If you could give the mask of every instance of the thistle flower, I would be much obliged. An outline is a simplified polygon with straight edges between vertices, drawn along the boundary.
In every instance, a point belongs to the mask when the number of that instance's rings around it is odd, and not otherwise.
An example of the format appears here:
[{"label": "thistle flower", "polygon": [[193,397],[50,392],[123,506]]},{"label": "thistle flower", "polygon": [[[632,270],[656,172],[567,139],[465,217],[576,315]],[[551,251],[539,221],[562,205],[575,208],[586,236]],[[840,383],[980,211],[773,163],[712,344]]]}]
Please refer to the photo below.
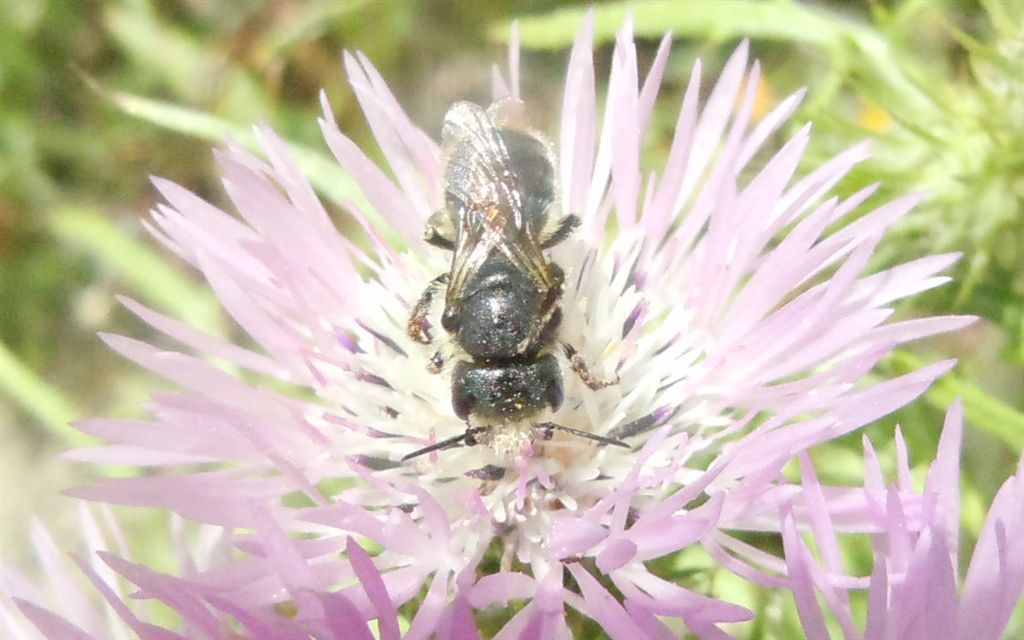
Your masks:
[{"label": "thistle flower", "polygon": [[[309,570],[293,542],[265,513],[255,509],[255,542],[280,571],[278,579],[286,585],[294,601],[294,612],[248,606],[221,598],[217,593],[232,581],[231,554],[236,544],[245,548],[250,542],[220,527],[203,526],[193,533],[178,517],[172,520],[171,536],[179,563],[179,576],[166,575],[127,560],[126,538],[108,508],[100,506],[98,520],[93,511],[80,504],[78,516],[87,553],[71,557],[95,592],[82,590],[83,581],[74,575],[47,529],[37,521],[33,525],[31,539],[47,581],[41,586],[14,567],[4,566],[0,579],[0,626],[9,640],[26,640],[39,637],[64,640],[107,640],[135,637],[145,640],[238,640],[295,640],[313,638],[320,640],[370,640],[375,637],[355,604],[343,595],[305,590],[305,575]],[[350,538],[346,546],[350,578],[359,582],[367,593],[379,594],[381,579],[363,548]],[[377,597],[369,602],[376,609],[382,639],[397,638],[397,611],[386,598]],[[161,621],[145,601],[157,599],[180,617],[173,630],[166,628],[167,616]],[[462,620],[449,621],[447,628],[462,633],[475,633],[475,626]],[[233,575],[235,583],[244,576]]]},{"label": "thistle flower", "polygon": [[[26,574],[5,563],[0,572],[0,625],[6,637],[18,639],[37,637],[40,631],[48,637],[128,637],[128,627],[112,610],[98,607],[83,591],[77,579],[50,533],[42,524],[37,521],[32,524],[30,541],[47,579],[45,584],[38,584]],[[78,510],[78,517],[82,538],[80,542],[97,553],[106,553],[112,542],[123,549],[123,537],[108,508],[100,507],[104,523],[110,527],[108,536],[103,534],[103,528],[90,510],[80,503]],[[109,568],[92,563],[81,563],[83,570],[99,584],[107,586],[112,582]]]},{"label": "thistle flower", "polygon": [[[963,579],[958,581],[959,507],[959,453],[962,435],[962,405],[958,402],[948,412],[936,459],[929,469],[923,492],[915,494],[910,484],[910,471],[901,438],[897,434],[901,452],[897,486],[886,488],[870,441],[864,440],[867,474],[862,491],[869,509],[864,518],[880,523],[880,531],[873,536],[874,568],[869,579],[846,576],[836,558],[840,538],[831,518],[814,496],[822,490],[807,459],[804,463],[805,508],[811,513],[810,535],[822,556],[822,565],[816,563],[806,543],[801,538],[791,514],[783,517],[783,536],[790,579],[800,616],[809,638],[831,638],[816,592],[821,592],[826,608],[838,623],[842,637],[869,640],[896,638],[909,640],[938,638],[985,640],[1003,639],[1012,614],[1024,597],[1024,549],[1012,542],[1024,535],[1024,458],[1016,474],[1004,483],[995,497]],[[867,620],[862,632],[854,622],[849,589],[867,587]]]},{"label": "thistle flower", "polygon": [[[642,82],[629,23],[617,36],[603,119],[598,119],[592,21],[587,21],[570,54],[557,146],[560,209],[581,217],[580,232],[549,253],[566,271],[561,338],[574,345],[598,377],[617,378],[618,384],[592,392],[564,367],[565,403],[550,419],[576,429],[628,441],[631,450],[568,437],[530,443],[520,454],[502,457],[486,447],[462,447],[403,462],[403,456],[466,429],[452,411],[449,375],[427,372],[431,351],[406,336],[409,309],[431,277],[448,270],[447,258],[421,241],[425,219],[443,203],[441,151],[430,136],[411,122],[365,56],[344,55],[352,85],[389,166],[379,168],[335,125],[325,96],[321,129],[340,166],[359,184],[366,203],[343,203],[373,243],[370,254],[338,232],[281,140],[265,127],[257,128],[266,162],[232,145],[216,156],[240,220],[165,180],[154,180],[167,202],[155,208],[149,229],[166,247],[200,270],[255,348],[226,343],[126,299],[127,308],[186,348],[183,352],[107,335],[113,349],[184,388],[152,396],[149,421],[94,419],[79,426],[112,444],[72,455],[83,460],[164,467],[167,473],[109,481],[72,492],[83,499],[163,508],[199,522],[237,529],[260,529],[255,504],[294,538],[303,592],[340,593],[368,620],[403,605],[411,616],[408,638],[424,638],[491,605],[525,601],[498,637],[567,637],[566,607],[595,620],[615,638],[661,637],[674,617],[701,637],[723,637],[717,624],[749,618],[746,609],[701,595],[652,574],[644,562],[701,543],[728,568],[771,584],[782,584],[783,563],[743,543],[733,532],[780,529],[764,505],[779,506],[791,488],[777,483],[778,471],[794,454],[848,433],[909,402],[951,365],[943,362],[894,380],[864,386],[863,375],[898,344],[965,325],[970,318],[948,317],[888,322],[894,301],[945,282],[939,274],[956,256],[932,256],[873,274],[862,273],[885,229],[914,207],[912,195],[883,205],[830,233],[872,195],[870,187],[843,200],[827,194],[867,152],[857,145],[798,180],[794,174],[810,135],[806,126],[770,157],[763,148],[801,101],[791,95],[757,123],[752,122],[759,67],[748,68],[746,43],[737,48],[701,106],[701,66],[694,66],[665,166],[658,172],[642,168],[640,155],[670,50],[666,36]],[[265,545],[255,544],[229,569],[203,578],[221,601],[258,610],[297,600],[294,584]],[[354,584],[345,555],[353,535],[380,547],[372,562],[381,582]],[[518,48],[513,37],[507,81],[496,72],[494,99],[520,96]],[[220,369],[208,357],[247,371],[243,378]],[[321,607],[324,626],[334,613]]]}]

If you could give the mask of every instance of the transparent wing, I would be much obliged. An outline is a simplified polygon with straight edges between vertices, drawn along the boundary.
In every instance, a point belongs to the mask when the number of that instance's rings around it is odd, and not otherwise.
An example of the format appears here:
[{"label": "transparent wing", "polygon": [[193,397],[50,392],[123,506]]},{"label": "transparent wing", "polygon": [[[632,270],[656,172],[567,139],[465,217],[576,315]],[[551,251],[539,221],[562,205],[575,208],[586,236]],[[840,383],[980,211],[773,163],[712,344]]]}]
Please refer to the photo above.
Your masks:
[{"label": "transparent wing", "polygon": [[467,280],[484,262],[493,251],[498,251],[509,261],[529,274],[541,290],[548,290],[555,284],[539,245],[524,217],[518,178],[499,130],[488,113],[475,104],[461,101],[455,104],[446,115],[442,132],[442,138],[446,161],[444,187],[447,194],[455,199],[461,210],[455,217],[458,228],[447,300],[449,305],[457,304]]}]

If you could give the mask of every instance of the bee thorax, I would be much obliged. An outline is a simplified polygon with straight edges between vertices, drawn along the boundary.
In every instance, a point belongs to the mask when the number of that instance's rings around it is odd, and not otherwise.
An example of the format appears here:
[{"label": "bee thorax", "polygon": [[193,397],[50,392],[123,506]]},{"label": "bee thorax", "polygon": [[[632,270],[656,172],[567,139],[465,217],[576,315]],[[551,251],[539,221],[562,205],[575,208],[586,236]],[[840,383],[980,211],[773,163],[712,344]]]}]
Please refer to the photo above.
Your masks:
[{"label": "bee thorax", "polygon": [[531,281],[525,278],[510,264],[504,261],[497,260],[484,266],[469,285],[461,302],[459,315],[462,320],[457,326],[455,340],[473,358],[493,359],[506,358],[529,351],[539,333],[537,325],[544,320],[541,310],[545,298]]}]

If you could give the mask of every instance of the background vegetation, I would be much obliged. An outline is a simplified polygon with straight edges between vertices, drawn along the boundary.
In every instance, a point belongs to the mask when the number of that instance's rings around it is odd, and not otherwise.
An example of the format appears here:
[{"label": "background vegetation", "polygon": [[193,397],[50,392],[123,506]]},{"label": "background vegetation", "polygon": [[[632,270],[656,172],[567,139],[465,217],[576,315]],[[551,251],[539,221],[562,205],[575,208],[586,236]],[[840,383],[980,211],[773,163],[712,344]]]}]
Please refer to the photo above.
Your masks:
[{"label": "background vegetation", "polygon": [[[577,3],[448,1],[210,0],[124,1],[0,0],[0,417],[3,441],[0,480],[0,552],[8,561],[26,559],[28,518],[37,514],[74,543],[68,508],[56,492],[96,472],[54,459],[59,450],[89,442],[66,423],[90,415],[139,416],[141,402],[159,382],[113,355],[94,336],[99,329],[148,338],[147,329],[118,306],[114,295],[125,293],[221,335],[235,334],[207,288],[145,235],[140,222],[156,200],[148,175],[166,176],[223,205],[209,149],[231,135],[247,144],[251,124],[265,120],[294,143],[310,175],[328,204],[352,194],[352,186],[329,161],[316,124],[318,91],[327,91],[342,129],[376,152],[340,65],[341,50],[362,50],[377,66],[417,123],[436,133],[444,110],[456,99],[487,100],[490,68],[481,61],[502,60],[510,20],[520,19],[527,93],[538,103],[556,102],[570,42],[586,8]],[[893,461],[892,426],[901,423],[915,461],[924,465],[935,450],[942,414],[952,397],[964,396],[969,424],[965,444],[963,525],[971,545],[995,489],[1014,469],[1024,443],[1024,4],[1016,1],[963,2],[919,0],[802,3],[739,0],[727,3],[650,1],[632,4],[642,59],[649,60],[663,31],[671,28],[676,39],[649,151],[653,167],[666,152],[679,99],[695,56],[713,72],[742,37],[749,37],[766,73],[760,96],[765,107],[803,85],[810,93],[792,126],[816,121],[808,167],[859,139],[873,139],[875,156],[841,186],[847,192],[879,179],[885,185],[875,201],[912,190],[926,190],[929,199],[882,243],[876,267],[939,251],[963,251],[951,284],[900,309],[900,314],[974,313],[983,319],[959,335],[923,343],[886,361],[882,376],[953,354],[961,365],[921,401],[868,431],[873,441]],[[744,588],[724,574],[707,571],[700,558],[683,558],[685,580],[763,611],[750,637],[795,637],[790,602]],[[833,480],[852,482],[860,477],[859,436],[816,452]],[[623,3],[598,3],[599,68],[607,69],[611,40],[628,7]],[[162,526],[162,517],[126,511],[133,541],[149,540]],[[336,206],[339,228],[349,228],[343,212]],[[160,546],[137,544],[143,556]],[[150,557],[152,564],[167,566],[170,558]],[[851,563],[864,562],[852,548]]]}]

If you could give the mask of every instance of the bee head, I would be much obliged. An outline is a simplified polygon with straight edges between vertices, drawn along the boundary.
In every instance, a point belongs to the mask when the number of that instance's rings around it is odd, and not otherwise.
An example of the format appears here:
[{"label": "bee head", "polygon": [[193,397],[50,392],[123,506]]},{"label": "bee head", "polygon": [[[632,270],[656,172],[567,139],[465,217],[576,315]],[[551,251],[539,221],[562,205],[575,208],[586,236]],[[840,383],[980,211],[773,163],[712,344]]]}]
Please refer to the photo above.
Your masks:
[{"label": "bee head", "polygon": [[524,362],[483,365],[463,361],[456,366],[452,381],[452,403],[455,414],[465,421],[471,415],[484,420],[502,423],[529,418],[547,409],[556,410],[561,406],[564,398],[560,368],[554,356],[547,354],[538,359]]}]

